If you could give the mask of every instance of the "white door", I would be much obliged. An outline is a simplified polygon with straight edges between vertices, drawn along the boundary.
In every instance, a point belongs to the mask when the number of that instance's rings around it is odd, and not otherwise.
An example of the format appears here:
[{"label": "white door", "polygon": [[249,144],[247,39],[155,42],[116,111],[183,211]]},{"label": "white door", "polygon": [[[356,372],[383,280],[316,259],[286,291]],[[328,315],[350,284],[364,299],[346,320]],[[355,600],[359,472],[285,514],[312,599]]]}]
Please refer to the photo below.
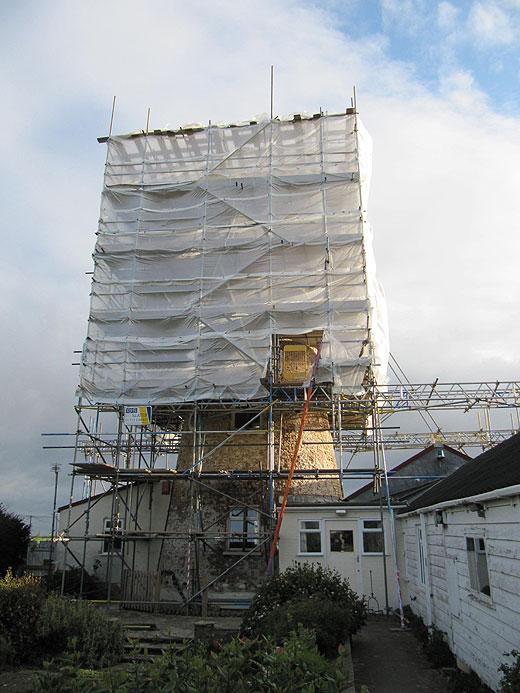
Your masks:
[{"label": "white door", "polygon": [[325,520],[325,542],[327,565],[331,568],[336,569],[342,577],[348,579],[353,590],[359,594],[362,594],[361,574],[359,558],[360,554],[360,547],[357,546],[358,539],[357,522],[352,520]]}]

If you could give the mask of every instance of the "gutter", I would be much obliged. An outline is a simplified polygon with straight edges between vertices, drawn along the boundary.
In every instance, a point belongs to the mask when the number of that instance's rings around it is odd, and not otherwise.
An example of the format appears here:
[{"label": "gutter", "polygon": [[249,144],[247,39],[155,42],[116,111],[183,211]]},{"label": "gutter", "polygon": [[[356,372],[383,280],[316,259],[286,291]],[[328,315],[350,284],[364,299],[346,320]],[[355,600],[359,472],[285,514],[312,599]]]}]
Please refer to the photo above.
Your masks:
[{"label": "gutter", "polygon": [[401,513],[396,517],[408,517],[417,514],[421,514],[451,507],[463,506],[475,503],[481,503],[487,501],[511,496],[520,495],[520,484],[514,485],[475,495],[451,500],[415,509],[406,513]]}]

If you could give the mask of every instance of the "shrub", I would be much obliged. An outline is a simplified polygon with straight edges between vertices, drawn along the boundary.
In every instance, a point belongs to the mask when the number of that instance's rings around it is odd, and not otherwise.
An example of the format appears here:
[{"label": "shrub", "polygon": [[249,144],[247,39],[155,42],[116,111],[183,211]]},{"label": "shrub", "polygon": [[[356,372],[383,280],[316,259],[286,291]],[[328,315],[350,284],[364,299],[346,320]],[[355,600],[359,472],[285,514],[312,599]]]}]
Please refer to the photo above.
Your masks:
[{"label": "shrub", "polygon": [[429,641],[430,634],[428,629],[421,618],[414,613],[409,606],[405,606],[403,610],[404,615],[414,635],[425,648]]},{"label": "shrub", "polygon": [[514,658],[514,661],[510,664],[503,663],[498,669],[503,675],[501,682],[501,691],[504,693],[520,693],[520,651],[514,650],[509,653],[506,653],[506,656],[510,656]]},{"label": "shrub", "polygon": [[12,652],[18,661],[27,661],[33,659],[36,652],[37,634],[37,626],[45,598],[45,594],[38,579],[31,576],[14,577],[9,569],[4,578],[0,580],[0,631],[8,640]]},{"label": "shrub", "polygon": [[30,527],[24,522],[22,518],[10,512],[0,503],[0,578],[4,577],[9,569],[16,572],[22,568],[25,564],[30,538]]},{"label": "shrub", "polygon": [[10,639],[6,634],[0,634],[0,669],[1,669],[13,664],[15,660],[15,652]]},{"label": "shrub", "polygon": [[434,626],[430,628],[429,638],[425,648],[426,655],[434,668],[449,667],[455,666],[456,662],[447,642],[444,633]]},{"label": "shrub", "polygon": [[270,636],[278,643],[282,642],[290,633],[297,630],[299,626],[304,628],[311,629],[315,632],[316,642],[320,653],[328,657],[334,657],[338,652],[338,647],[350,637],[352,623],[352,615],[350,609],[341,607],[338,604],[317,594],[310,597],[291,600],[266,616],[260,626],[260,630],[263,635]]},{"label": "shrub", "polygon": [[78,666],[89,667],[104,667],[117,663],[122,657],[124,645],[124,637],[121,625],[110,620],[93,606],[85,602],[75,602],[49,594],[43,606],[38,626],[41,652],[48,656],[73,651],[77,653]]},{"label": "shrub", "polygon": [[449,690],[455,693],[493,693],[491,689],[481,681],[477,674],[472,671],[469,673],[464,672],[459,669],[455,669],[449,673]]},{"label": "shrub", "polygon": [[[320,627],[320,602],[327,603],[326,609],[330,609],[330,604],[336,605],[334,618],[338,618],[344,624],[349,619],[349,634],[355,633],[366,620],[366,606],[364,600],[359,598],[351,588],[347,580],[343,579],[338,572],[313,564],[296,564],[278,575],[267,579],[260,587],[249,610],[244,617],[241,629],[243,634],[254,635],[264,632],[263,625],[268,615],[279,611],[283,605],[312,598],[318,606],[313,609],[316,626]],[[301,614],[301,608],[293,605],[293,609]],[[339,616],[340,610],[344,610],[347,614]],[[330,622],[329,628],[334,627]],[[274,615],[268,620],[271,622]]]},{"label": "shrub", "polygon": [[301,630],[291,635],[280,648],[268,639],[243,640],[236,638],[225,644],[210,648],[207,644],[193,643],[180,653],[170,652],[153,662],[136,662],[128,670],[115,672],[102,672],[92,677],[91,672],[82,672],[75,667],[58,672],[54,666],[38,676],[36,691],[97,691],[101,693],[147,693],[158,692],[193,693],[197,691],[217,691],[221,693],[244,693],[255,692],[288,693],[305,691],[316,693],[337,693],[344,690],[346,678],[343,660],[330,663],[318,653],[312,632]]},{"label": "shrub", "polygon": [[[81,577],[83,572],[83,584],[82,597],[89,599],[104,599],[106,595],[106,587],[97,578],[81,568],[71,568],[65,571],[64,594],[71,596],[79,596],[81,589]],[[53,572],[45,580],[45,584],[48,590],[57,593],[61,593],[63,571],[58,570]]]}]

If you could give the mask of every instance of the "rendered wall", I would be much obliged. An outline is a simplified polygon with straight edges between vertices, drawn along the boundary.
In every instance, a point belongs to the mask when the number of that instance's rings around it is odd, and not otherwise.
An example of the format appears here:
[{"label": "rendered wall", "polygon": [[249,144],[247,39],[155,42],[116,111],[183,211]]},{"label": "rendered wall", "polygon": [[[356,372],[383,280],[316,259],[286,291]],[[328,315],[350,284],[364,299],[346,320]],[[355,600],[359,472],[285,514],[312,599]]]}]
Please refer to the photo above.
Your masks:
[{"label": "rendered wall", "polygon": [[323,346],[317,382],[333,382],[336,392],[359,392],[368,365],[375,364],[378,381],[385,379],[387,355],[386,317],[381,290],[376,280],[370,228],[364,217],[370,173],[371,141],[354,114],[285,122],[277,119],[238,127],[210,127],[193,132],[128,135],[109,139],[93,280],[88,332],[83,352],[79,393],[94,402],[162,403],[208,399],[249,399],[263,396],[273,334],[291,335],[323,330]]}]

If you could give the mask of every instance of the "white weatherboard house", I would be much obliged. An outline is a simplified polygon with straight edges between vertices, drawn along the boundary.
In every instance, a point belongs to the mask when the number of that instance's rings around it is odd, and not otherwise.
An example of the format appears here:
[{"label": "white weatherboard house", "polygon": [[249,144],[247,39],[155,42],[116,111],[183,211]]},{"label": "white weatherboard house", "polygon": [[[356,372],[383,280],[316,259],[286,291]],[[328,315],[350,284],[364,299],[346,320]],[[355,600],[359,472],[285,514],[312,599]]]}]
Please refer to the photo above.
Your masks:
[{"label": "white weatherboard house", "polygon": [[514,649],[520,650],[520,433],[471,461],[421,495],[397,519],[401,580],[404,602],[429,625],[434,625],[445,633],[451,649],[461,664],[471,669],[494,690],[498,689],[501,676],[497,668],[508,659],[504,654]]}]

